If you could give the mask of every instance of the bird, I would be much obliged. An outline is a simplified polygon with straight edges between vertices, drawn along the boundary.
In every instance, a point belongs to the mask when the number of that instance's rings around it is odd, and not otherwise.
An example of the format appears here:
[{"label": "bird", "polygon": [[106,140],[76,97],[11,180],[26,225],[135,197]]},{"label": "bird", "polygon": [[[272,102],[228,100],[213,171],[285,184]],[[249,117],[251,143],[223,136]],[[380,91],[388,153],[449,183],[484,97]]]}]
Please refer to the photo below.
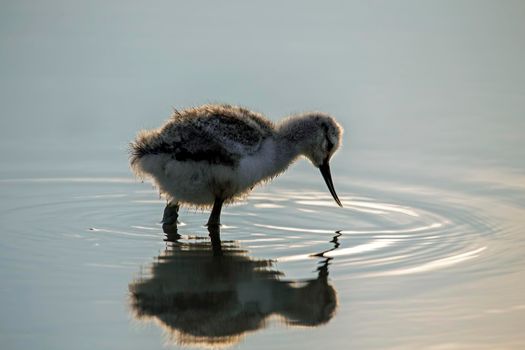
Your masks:
[{"label": "bird", "polygon": [[343,128],[333,117],[326,113],[316,111],[291,115],[276,123],[272,122],[261,114],[239,106],[224,104],[207,104],[175,111],[161,128],[140,131],[130,145],[130,166],[134,174],[141,179],[150,179],[167,202],[162,220],[163,226],[177,225],[179,207],[184,206],[212,209],[206,226],[216,227],[221,225],[220,215],[223,205],[245,198],[256,185],[267,182],[282,173],[301,156],[306,158],[320,171],[329,191],[338,205],[342,207],[333,184],[329,163],[331,158],[342,143]]}]

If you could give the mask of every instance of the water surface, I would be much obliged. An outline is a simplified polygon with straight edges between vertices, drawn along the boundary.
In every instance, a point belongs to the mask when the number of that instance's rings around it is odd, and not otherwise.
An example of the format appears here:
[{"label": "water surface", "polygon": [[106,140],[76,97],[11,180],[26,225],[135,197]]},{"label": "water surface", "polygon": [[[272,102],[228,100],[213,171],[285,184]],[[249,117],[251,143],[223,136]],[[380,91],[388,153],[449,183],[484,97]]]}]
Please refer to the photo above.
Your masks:
[{"label": "water surface", "polygon": [[[328,340],[334,347],[384,348],[457,347],[475,348],[516,347],[524,341],[518,329],[525,316],[523,269],[524,190],[522,182],[501,184],[488,179],[463,183],[449,178],[436,187],[423,178],[420,183],[336,176],[337,185],[344,208],[337,208],[320,179],[293,172],[273,185],[259,188],[247,201],[225,208],[221,232],[222,256],[215,256],[204,224],[208,213],[194,210],[181,210],[180,238],[167,240],[158,222],[164,205],[152,188],[129,177],[89,177],[2,179],[0,185],[4,198],[1,209],[3,230],[2,247],[2,304],[10,319],[2,318],[2,340],[10,348],[23,348],[37,339],[47,347],[66,348],[70,342],[79,342],[79,347],[104,347],[110,344],[126,347],[199,346],[228,346],[238,344],[252,348],[320,346]],[[310,183],[315,178],[319,186]]]}]

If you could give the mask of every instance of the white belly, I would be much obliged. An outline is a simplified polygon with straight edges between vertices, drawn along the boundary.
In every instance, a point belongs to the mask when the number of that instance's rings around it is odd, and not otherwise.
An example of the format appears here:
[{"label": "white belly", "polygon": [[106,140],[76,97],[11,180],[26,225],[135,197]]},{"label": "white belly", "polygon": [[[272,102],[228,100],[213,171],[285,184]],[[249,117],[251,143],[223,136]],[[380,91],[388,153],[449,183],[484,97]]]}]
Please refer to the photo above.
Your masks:
[{"label": "white belly", "polygon": [[211,206],[217,196],[229,200],[246,194],[259,182],[273,175],[272,169],[275,146],[273,140],[267,140],[256,154],[247,156],[241,159],[238,166],[234,167],[209,163],[205,161],[178,161],[167,155],[148,155],[141,158],[134,169],[139,176],[152,178],[162,194],[170,201],[199,206]]}]

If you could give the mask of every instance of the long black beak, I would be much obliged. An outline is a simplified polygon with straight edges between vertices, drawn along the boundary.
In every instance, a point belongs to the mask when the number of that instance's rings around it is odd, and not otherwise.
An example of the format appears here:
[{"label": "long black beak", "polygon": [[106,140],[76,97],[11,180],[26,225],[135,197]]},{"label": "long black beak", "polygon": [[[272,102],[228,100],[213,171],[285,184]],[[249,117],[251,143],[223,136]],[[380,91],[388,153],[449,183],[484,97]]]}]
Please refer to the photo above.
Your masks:
[{"label": "long black beak", "polygon": [[336,202],[340,207],[343,207],[335,191],[331,176],[331,174],[328,160],[327,158],[319,168],[331,194]]}]

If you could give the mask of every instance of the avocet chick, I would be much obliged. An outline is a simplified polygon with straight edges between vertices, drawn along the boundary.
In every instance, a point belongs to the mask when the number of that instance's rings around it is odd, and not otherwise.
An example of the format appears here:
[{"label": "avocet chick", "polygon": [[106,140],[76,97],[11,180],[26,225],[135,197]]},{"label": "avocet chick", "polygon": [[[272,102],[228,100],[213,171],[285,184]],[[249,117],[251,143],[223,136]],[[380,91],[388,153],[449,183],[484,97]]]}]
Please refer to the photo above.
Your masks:
[{"label": "avocet chick", "polygon": [[341,144],[343,129],[332,117],[324,113],[314,112],[290,116],[277,124],[273,123],[260,114],[237,106],[212,104],[175,112],[165,124],[158,129],[140,132],[135,141],[131,143],[131,167],[135,174],[142,178],[151,178],[168,203],[164,212],[163,225],[176,225],[180,205],[203,207],[213,207],[207,225],[220,225],[220,214],[223,203],[233,202],[249,193],[257,184],[271,179],[281,173],[300,156],[304,156],[310,160],[315,167],[319,168],[331,194],[338,205],[342,205],[335,191],[330,172],[329,160]]}]

